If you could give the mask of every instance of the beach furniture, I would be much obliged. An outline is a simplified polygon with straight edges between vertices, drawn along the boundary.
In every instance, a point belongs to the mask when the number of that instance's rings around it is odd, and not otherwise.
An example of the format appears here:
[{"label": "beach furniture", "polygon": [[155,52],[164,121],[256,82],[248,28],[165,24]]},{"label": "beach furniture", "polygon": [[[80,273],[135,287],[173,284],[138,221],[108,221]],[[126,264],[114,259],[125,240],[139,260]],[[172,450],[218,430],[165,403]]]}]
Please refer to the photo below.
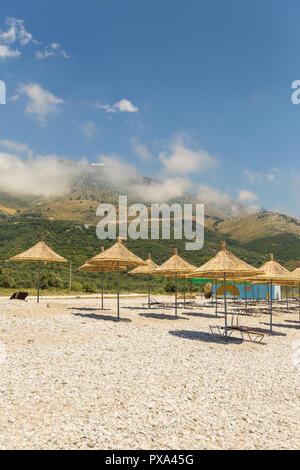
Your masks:
[{"label": "beach furniture", "polygon": [[130,273],[127,274],[136,275],[148,275],[148,308],[151,308],[150,304],[151,302],[150,296],[151,294],[150,286],[151,280],[151,275],[156,268],[158,268],[158,265],[152,261],[150,252],[147,257],[149,258],[145,261],[146,265],[139,266],[128,272]]},{"label": "beach furniture", "polygon": [[15,294],[14,292],[10,298],[10,300],[16,300],[14,299],[21,300],[26,301],[24,300],[28,297],[28,293],[26,292],[15,292]]},{"label": "beach furniture", "polygon": [[[300,276],[297,277],[298,274],[292,273],[278,263],[279,262],[274,261],[274,257],[272,253],[269,256],[269,261],[265,263],[258,269],[260,275],[255,277],[257,278],[251,279],[255,282],[262,282],[270,284],[270,300],[269,298],[270,307],[269,311],[270,315],[270,331],[272,334],[273,324],[272,320],[273,314],[273,294],[272,296],[273,289],[273,285],[283,285],[287,286],[292,285],[299,280],[299,292],[300,290]],[[299,316],[300,314],[300,303],[299,305]]]},{"label": "beach furniture", "polygon": [[221,241],[221,249],[217,254],[217,255],[203,265],[187,276],[191,278],[207,278],[223,280],[224,290],[224,306],[225,328],[225,338],[227,339],[228,334],[227,319],[227,286],[226,282],[230,279],[238,278],[240,276],[254,276],[260,273],[258,269],[239,259],[228,250],[226,248],[226,241]]},{"label": "beach furniture", "polygon": [[39,303],[40,283],[40,279],[41,263],[56,262],[67,262],[67,260],[53,251],[43,240],[43,237],[41,237],[41,240],[35,245],[26,251],[20,254],[10,258],[10,261],[25,262],[38,262],[38,275],[37,298],[37,303]]},{"label": "beach furniture", "polygon": [[175,311],[175,318],[177,318],[178,301],[177,297],[178,289],[178,278],[183,278],[189,273],[195,270],[195,266],[192,265],[179,256],[178,253],[177,248],[174,248],[174,254],[163,264],[153,271],[153,274],[158,275],[162,275],[166,277],[170,277],[175,278],[175,305],[174,303]]},{"label": "beach furniture", "polygon": [[88,263],[100,267],[112,266],[116,266],[117,278],[117,320],[120,320],[120,313],[119,290],[119,277],[120,267],[139,266],[147,264],[144,261],[129,250],[126,247],[121,240],[119,236],[116,243],[113,246],[97,255],[88,261]]},{"label": "beach furniture", "polygon": [[[118,268],[117,267],[116,265],[109,265],[108,262],[106,266],[105,266],[89,264],[87,261],[86,263],[78,268],[78,270],[87,272],[100,273],[102,274],[101,279],[102,277],[101,288],[101,309],[104,310],[104,278],[103,273],[108,272],[116,272]],[[120,271],[126,270],[128,268],[125,266],[119,266]],[[104,251],[104,247],[102,245],[101,249],[101,253],[105,252]]]}]

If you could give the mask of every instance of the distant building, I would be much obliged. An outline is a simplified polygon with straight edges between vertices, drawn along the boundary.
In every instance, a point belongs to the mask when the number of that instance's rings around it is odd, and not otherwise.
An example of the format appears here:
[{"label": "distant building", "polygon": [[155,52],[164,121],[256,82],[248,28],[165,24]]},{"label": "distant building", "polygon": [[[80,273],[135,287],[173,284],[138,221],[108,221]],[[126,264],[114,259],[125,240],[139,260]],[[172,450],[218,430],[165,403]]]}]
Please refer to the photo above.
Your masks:
[{"label": "distant building", "polygon": [[[260,299],[258,300],[268,299],[270,295],[270,285],[246,285],[238,283],[230,282],[226,282],[226,292],[228,297],[244,299]],[[281,300],[281,290],[280,286],[272,286],[272,296],[273,300]],[[217,296],[224,296],[224,284],[222,281],[218,281],[217,286]],[[214,297],[216,294],[216,286],[213,280],[213,289]]]}]

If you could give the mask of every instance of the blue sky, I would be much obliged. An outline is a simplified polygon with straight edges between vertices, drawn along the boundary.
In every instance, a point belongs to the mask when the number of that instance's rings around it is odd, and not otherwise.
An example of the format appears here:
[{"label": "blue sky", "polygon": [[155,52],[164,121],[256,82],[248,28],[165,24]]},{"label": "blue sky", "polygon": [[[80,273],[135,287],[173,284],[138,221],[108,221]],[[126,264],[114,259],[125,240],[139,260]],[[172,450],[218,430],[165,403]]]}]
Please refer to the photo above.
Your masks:
[{"label": "blue sky", "polygon": [[138,172],[159,179],[164,195],[180,196],[182,191],[189,189],[198,194],[199,200],[215,203],[226,210],[232,199],[245,203],[253,211],[257,206],[299,216],[300,165],[299,161],[300,133],[300,106],[291,103],[292,82],[300,78],[298,61],[300,42],[299,22],[300,6],[298,1],[268,0],[190,0],[186,2],[177,0],[144,0],[76,1],[2,0],[0,11],[0,77],[7,85],[7,105],[0,105],[0,153],[4,169],[12,155],[22,160],[65,157],[79,161],[85,158],[90,162],[112,162],[112,172],[129,170],[133,179]]}]

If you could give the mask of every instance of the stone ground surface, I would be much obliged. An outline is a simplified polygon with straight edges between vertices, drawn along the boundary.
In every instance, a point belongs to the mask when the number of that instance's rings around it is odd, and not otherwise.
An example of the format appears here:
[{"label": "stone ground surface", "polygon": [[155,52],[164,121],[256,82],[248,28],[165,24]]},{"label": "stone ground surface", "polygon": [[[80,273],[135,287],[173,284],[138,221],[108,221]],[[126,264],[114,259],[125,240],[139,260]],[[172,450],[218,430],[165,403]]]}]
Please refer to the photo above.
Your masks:
[{"label": "stone ground surface", "polygon": [[[255,344],[237,339],[226,344],[219,337],[209,334],[209,324],[224,324],[224,317],[213,318],[214,310],[208,307],[180,310],[176,321],[171,310],[149,310],[140,306],[146,299],[132,297],[121,299],[121,317],[131,321],[114,322],[111,317],[115,315],[115,299],[107,299],[105,303],[106,310],[100,311],[98,299],[42,299],[41,304],[0,299],[0,449],[260,449],[299,449],[299,397],[300,337],[296,314],[283,314],[274,318],[276,335],[264,337],[264,344]],[[267,329],[268,316],[254,317],[242,316],[239,324]]]}]

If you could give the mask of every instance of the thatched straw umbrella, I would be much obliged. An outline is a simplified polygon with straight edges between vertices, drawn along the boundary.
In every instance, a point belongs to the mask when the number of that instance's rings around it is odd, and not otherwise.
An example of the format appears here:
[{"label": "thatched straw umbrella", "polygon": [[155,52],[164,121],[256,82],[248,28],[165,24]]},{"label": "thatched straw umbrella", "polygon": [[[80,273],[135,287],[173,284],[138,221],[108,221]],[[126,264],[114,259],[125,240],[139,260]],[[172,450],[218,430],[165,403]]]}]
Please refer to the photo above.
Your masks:
[{"label": "thatched straw umbrella", "polygon": [[151,255],[149,252],[148,257],[148,258],[145,262],[146,264],[142,266],[139,266],[128,272],[130,273],[127,274],[138,275],[148,275],[148,308],[150,308],[150,294],[151,296],[150,289],[151,275],[156,268],[158,268],[158,265],[152,261],[154,260],[151,259]]},{"label": "thatched straw umbrella", "polygon": [[293,280],[289,280],[289,285],[296,286],[298,287],[298,291],[299,309],[299,315],[298,328],[300,328],[300,267],[299,267],[294,270],[294,271],[290,273]]},{"label": "thatched straw umbrella", "polygon": [[124,267],[145,265],[146,264],[143,260],[127,249],[121,241],[120,237],[118,237],[117,242],[110,248],[102,252],[91,259],[87,262],[90,264],[103,267],[108,266],[116,266],[117,270],[117,319],[120,319],[119,292],[119,275],[120,267],[124,265]]},{"label": "thatched straw umbrella", "polygon": [[[98,273],[102,273],[101,294],[101,309],[104,310],[104,278],[103,273],[108,272],[116,272],[118,268],[115,266],[111,265],[103,266],[93,265],[86,262],[86,263],[78,268],[78,270],[88,272]],[[119,269],[122,271],[127,269],[126,266],[119,266]],[[100,247],[102,248],[102,252],[104,251],[104,247]]]},{"label": "thatched straw umbrella", "polygon": [[185,275],[195,270],[195,266],[192,265],[179,256],[177,248],[174,248],[174,254],[163,264],[153,271],[153,274],[158,275],[162,275],[168,277],[175,277],[176,280],[175,285],[175,317],[177,317],[177,303],[178,281],[178,277],[185,277]]},{"label": "thatched straw umbrella", "polygon": [[249,276],[258,274],[258,270],[252,266],[238,258],[226,249],[226,241],[221,241],[221,249],[216,256],[198,268],[187,277],[208,277],[212,279],[223,279],[224,287],[224,303],[225,325],[225,338],[227,342],[227,317],[226,280],[228,278],[237,278],[241,276]]},{"label": "thatched straw umbrella", "polygon": [[258,269],[259,275],[256,279],[260,281],[265,281],[270,284],[270,332],[272,332],[272,325],[273,303],[273,287],[274,283],[283,285],[286,282],[293,281],[293,277],[292,273],[275,261],[273,254],[269,254],[269,261],[265,263]]},{"label": "thatched straw umbrella", "polygon": [[53,251],[43,240],[43,237],[38,243],[26,251],[20,254],[10,258],[10,261],[26,262],[30,261],[31,262],[38,262],[38,278],[37,299],[37,303],[39,303],[40,279],[40,272],[41,262],[45,263],[50,262],[67,262],[67,260]]}]

